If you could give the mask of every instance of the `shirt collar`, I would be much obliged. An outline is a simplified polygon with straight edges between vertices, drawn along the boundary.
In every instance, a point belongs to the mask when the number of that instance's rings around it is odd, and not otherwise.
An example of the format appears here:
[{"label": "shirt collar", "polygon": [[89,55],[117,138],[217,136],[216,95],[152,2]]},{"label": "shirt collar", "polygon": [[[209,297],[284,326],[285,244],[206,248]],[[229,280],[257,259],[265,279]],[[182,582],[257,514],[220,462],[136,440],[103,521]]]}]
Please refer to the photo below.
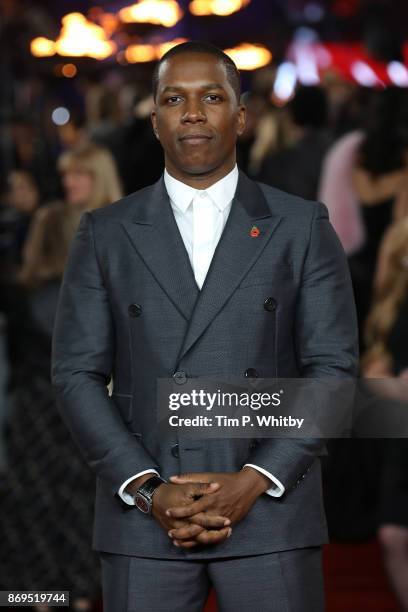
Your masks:
[{"label": "shirt collar", "polygon": [[197,190],[174,178],[165,169],[164,174],[164,179],[166,190],[173,205],[184,214],[196,195],[205,191],[209,197],[221,212],[229,205],[234,197],[237,186],[239,174],[236,164],[231,172],[205,190]]}]

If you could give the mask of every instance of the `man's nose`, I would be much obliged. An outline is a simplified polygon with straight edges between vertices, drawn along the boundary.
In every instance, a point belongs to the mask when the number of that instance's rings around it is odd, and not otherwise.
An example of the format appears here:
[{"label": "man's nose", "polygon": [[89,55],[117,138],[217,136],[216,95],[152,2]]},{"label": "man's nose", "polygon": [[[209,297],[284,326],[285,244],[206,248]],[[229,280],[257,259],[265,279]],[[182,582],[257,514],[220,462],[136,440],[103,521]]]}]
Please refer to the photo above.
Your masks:
[{"label": "man's nose", "polygon": [[198,101],[191,101],[187,103],[187,107],[185,108],[185,112],[182,117],[182,122],[188,122],[192,123],[205,122],[206,118],[205,112],[200,102]]}]

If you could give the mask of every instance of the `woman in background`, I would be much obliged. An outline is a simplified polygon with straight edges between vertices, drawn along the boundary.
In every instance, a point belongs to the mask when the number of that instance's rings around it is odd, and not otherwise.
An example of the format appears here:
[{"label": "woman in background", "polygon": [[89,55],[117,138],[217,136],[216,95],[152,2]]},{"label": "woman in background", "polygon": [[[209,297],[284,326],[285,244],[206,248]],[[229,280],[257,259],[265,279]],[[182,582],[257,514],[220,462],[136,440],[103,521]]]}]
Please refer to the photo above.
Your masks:
[{"label": "woman in background", "polygon": [[59,288],[70,244],[78,227],[81,215],[84,211],[98,208],[117,200],[121,197],[121,189],[115,164],[111,155],[107,150],[94,144],[87,144],[63,153],[58,162],[58,168],[61,174],[65,195],[65,201],[43,206],[34,217],[31,230],[24,249],[23,263],[19,276],[21,283],[30,290],[31,311],[41,329],[51,337],[57,303]]},{"label": "woman in background", "polygon": [[[374,276],[377,263],[378,249],[386,229],[393,221],[403,218],[407,211],[402,209],[403,195],[406,191],[408,183],[408,133],[407,94],[403,89],[391,87],[381,91],[374,92],[367,114],[367,119],[362,138],[358,148],[352,175],[353,186],[358,199],[360,216],[365,237],[364,244],[349,259],[350,268],[355,292],[358,320],[362,330],[371,306]],[[364,339],[361,334],[361,344],[364,349]]]},{"label": "woman in background", "polygon": [[34,590],[71,590],[71,608],[78,610],[92,610],[92,600],[99,594],[99,563],[91,548],[94,478],[71,441],[71,437],[58,413],[49,376],[52,332],[59,288],[70,245],[84,211],[104,206],[121,197],[121,191],[113,159],[105,149],[91,143],[63,154],[58,163],[65,192],[65,200],[42,207],[35,215],[23,252],[23,263],[19,274],[20,288],[15,292],[13,314],[15,322],[13,344],[20,347],[19,365],[13,373],[13,407],[8,424],[8,455],[10,468],[1,483],[0,523],[1,527],[0,572],[2,588]]},{"label": "woman in background", "polygon": [[93,144],[86,144],[78,148],[70,150],[62,154],[57,164],[62,178],[66,201],[54,203],[44,207],[36,214],[31,232],[25,248],[23,264],[20,275],[21,280],[25,285],[34,286],[50,280],[61,280],[70,244],[78,227],[81,215],[85,211],[105,206],[121,197],[121,190],[115,164],[111,155],[106,149]]},{"label": "woman in background", "polygon": [[[408,379],[408,216],[398,223],[391,226],[387,232],[381,245],[374,285],[374,301],[367,321],[366,332],[367,349],[362,359],[362,372],[365,377],[376,378],[391,378]],[[408,612],[408,441],[404,439],[390,440],[383,440],[383,449],[377,481],[379,487],[378,536],[383,550],[385,563],[390,579],[404,611]]]},{"label": "woman in background", "polygon": [[364,345],[363,327],[371,305],[373,282],[379,246],[385,230],[393,221],[403,218],[408,212],[408,133],[407,92],[402,88],[390,87],[384,90],[370,92],[365,113],[361,118],[361,128],[345,134],[333,144],[324,160],[319,189],[319,199],[327,205],[331,221],[348,256],[357,309],[361,349]]}]

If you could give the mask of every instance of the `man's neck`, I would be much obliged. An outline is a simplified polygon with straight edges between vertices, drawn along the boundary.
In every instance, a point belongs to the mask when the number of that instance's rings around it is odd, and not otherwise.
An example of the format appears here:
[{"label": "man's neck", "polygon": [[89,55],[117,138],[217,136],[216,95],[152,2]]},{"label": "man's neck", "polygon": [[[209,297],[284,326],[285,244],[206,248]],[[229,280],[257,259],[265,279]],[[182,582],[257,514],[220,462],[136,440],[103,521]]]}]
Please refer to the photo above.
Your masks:
[{"label": "man's neck", "polygon": [[212,171],[202,174],[194,174],[181,173],[166,164],[166,172],[173,178],[197,190],[203,190],[207,189],[228,175],[234,168],[237,162],[234,160],[231,165],[226,168],[224,166],[222,169],[218,168]]}]

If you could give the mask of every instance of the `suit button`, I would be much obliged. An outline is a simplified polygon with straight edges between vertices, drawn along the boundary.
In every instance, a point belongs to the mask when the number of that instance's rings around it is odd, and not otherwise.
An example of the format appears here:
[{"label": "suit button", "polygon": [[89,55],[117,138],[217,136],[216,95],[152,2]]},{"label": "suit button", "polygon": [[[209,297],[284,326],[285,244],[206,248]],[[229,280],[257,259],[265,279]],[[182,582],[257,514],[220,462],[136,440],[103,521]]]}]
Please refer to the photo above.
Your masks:
[{"label": "suit button", "polygon": [[259,375],[256,369],[252,368],[248,368],[245,372],[245,377],[248,378],[258,378],[259,376]]},{"label": "suit button", "polygon": [[179,458],[179,446],[180,445],[176,444],[171,447],[171,453],[175,458]]},{"label": "suit button", "polygon": [[128,311],[130,316],[132,317],[136,317],[140,316],[142,312],[142,308],[141,305],[135,303],[130,305],[129,304]]},{"label": "suit button", "polygon": [[272,312],[276,310],[276,302],[274,298],[270,297],[269,297],[265,299],[264,304],[264,309],[269,312]]},{"label": "suit button", "polygon": [[187,376],[185,372],[183,371],[177,371],[173,374],[173,378],[176,383],[180,385],[185,384],[187,381]]}]

